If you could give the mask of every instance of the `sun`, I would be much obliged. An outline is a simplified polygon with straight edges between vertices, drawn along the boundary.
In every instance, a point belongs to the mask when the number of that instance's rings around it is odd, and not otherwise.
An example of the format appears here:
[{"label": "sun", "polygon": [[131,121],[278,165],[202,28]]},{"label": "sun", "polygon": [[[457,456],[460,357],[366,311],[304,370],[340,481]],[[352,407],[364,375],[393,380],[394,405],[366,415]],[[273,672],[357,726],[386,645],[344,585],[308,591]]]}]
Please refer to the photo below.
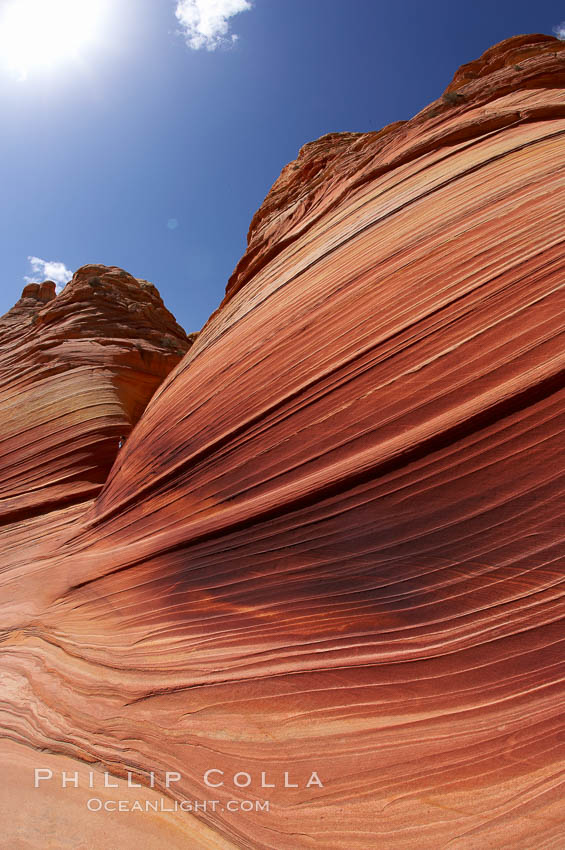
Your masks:
[{"label": "sun", "polygon": [[7,0],[0,10],[0,60],[7,69],[24,80],[33,72],[45,70],[80,57],[84,49],[100,35],[103,15],[108,0]]}]

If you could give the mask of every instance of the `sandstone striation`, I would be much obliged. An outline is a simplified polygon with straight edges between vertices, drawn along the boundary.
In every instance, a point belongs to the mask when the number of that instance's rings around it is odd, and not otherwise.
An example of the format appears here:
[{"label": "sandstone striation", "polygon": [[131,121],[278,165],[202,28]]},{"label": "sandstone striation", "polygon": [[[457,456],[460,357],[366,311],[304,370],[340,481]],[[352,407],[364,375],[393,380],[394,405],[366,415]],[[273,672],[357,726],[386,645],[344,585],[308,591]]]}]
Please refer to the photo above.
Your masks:
[{"label": "sandstone striation", "polygon": [[186,335],[165,307],[155,287],[118,269],[92,265],[82,267],[57,298],[53,281],[25,286],[20,300],[0,321],[0,518],[7,521],[45,513],[47,509],[93,496],[102,488],[117,453],[119,435],[127,436],[145,408],[154,390],[190,348]]},{"label": "sandstone striation", "polygon": [[[0,643],[0,764],[19,779],[3,797],[12,812],[25,800],[27,813],[10,817],[11,846],[34,847],[40,809],[32,810],[20,753],[39,767],[107,771],[122,781],[133,771],[147,799],[157,790],[172,801],[218,799],[219,809],[179,817],[147,814],[119,844],[136,848],[142,827],[147,847],[370,850],[562,847],[563,744],[564,360],[565,44],[545,35],[510,38],[459,70],[443,96],[410,120],[371,134],[331,134],[307,145],[284,170],[251,223],[247,250],[230,280],[223,304],[190,343],[151,286],[115,269],[85,266],[57,298],[51,284],[29,289],[1,323],[2,487]],[[86,847],[112,848],[113,815],[88,813],[81,803],[73,823]],[[270,800],[269,812],[228,810],[232,799]],[[69,826],[58,826],[51,847],[69,847]],[[94,817],[109,828],[88,845],[87,834]],[[203,775],[219,769],[225,785],[208,788]],[[180,780],[167,789],[165,771],[179,772]],[[239,771],[251,776],[244,788],[232,779]],[[132,433],[117,455],[117,436]],[[314,770],[323,784],[307,784]]]}]

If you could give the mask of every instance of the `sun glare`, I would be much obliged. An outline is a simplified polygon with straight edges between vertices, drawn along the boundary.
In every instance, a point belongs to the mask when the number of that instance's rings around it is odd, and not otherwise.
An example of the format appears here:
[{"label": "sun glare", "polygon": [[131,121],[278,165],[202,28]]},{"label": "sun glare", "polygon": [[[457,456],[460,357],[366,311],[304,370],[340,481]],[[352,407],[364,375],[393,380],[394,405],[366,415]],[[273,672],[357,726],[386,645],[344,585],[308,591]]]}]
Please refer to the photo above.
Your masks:
[{"label": "sun glare", "polygon": [[4,67],[24,80],[33,72],[44,70],[81,57],[84,48],[93,43],[100,34],[105,0],[8,0],[0,11],[0,58]]}]

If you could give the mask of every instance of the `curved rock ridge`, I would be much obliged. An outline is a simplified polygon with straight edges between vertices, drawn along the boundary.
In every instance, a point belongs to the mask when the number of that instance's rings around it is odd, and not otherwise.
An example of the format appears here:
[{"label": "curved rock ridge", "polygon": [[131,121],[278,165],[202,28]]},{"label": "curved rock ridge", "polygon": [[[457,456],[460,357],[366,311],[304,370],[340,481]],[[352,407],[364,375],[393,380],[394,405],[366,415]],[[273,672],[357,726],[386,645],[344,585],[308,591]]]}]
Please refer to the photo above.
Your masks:
[{"label": "curved rock ridge", "polygon": [[[338,205],[363,184],[434,151],[441,152],[447,145],[468,141],[540,118],[563,117],[565,109],[561,95],[565,82],[565,42],[546,35],[535,34],[512,37],[489,49],[478,59],[461,67],[441,97],[409,121],[396,121],[377,132],[357,133],[331,133],[303,146],[296,160],[285,167],[253,219],[248,234],[248,248],[231,277],[226,292],[226,301],[236,292],[265,264]],[[536,90],[544,90],[543,99],[533,95]]]},{"label": "curved rock ridge", "polygon": [[[212,846],[267,850],[400,850],[505,848],[559,850],[563,844],[564,692],[564,369],[565,45],[545,35],[508,39],[459,71],[444,96],[411,120],[372,134],[332,134],[303,147],[296,162],[286,167],[251,224],[248,250],[230,281],[225,300],[150,400],[98,493],[86,502],[6,524],[1,532],[9,570],[2,574],[0,710],[2,767],[14,773],[22,749],[56,772],[58,763],[137,778],[140,799],[160,791],[170,801],[218,799],[218,807],[184,817],[146,814],[143,826],[147,846]],[[82,340],[63,295],[41,302],[35,290],[19,302],[8,326],[36,310],[38,327],[57,316],[50,338],[74,352]],[[229,810],[233,800],[269,801],[269,812]],[[18,787],[10,789],[10,807],[31,798],[20,767]],[[8,839],[31,829],[12,815]],[[20,336],[7,330],[13,370]],[[225,784],[209,788],[203,777],[215,769]],[[68,829],[62,824],[52,846],[68,846]],[[140,843],[134,824],[124,847]],[[97,820],[112,829],[113,815],[98,813]],[[167,789],[166,771],[181,774]],[[30,439],[42,427],[29,420]]]}]

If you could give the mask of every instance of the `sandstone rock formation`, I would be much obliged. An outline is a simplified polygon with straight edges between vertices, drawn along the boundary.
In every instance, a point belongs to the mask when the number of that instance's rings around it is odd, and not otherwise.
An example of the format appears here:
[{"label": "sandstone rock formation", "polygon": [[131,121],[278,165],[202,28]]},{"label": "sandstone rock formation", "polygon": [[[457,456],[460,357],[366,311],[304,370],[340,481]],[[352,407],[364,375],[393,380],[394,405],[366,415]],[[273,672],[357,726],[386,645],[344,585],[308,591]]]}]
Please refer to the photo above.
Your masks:
[{"label": "sandstone rock formation", "polygon": [[[332,134],[307,145],[284,170],[251,224],[248,249],[230,280],[224,301],[180,361],[189,343],[151,287],[114,269],[84,267],[58,298],[48,284],[29,290],[2,322],[2,469],[0,702],[1,764],[18,779],[3,795],[11,813],[25,800],[25,817],[12,814],[7,834],[13,847],[38,847],[44,797],[26,785],[32,766],[142,778],[139,798],[159,792],[171,800],[219,800],[217,811],[144,816],[118,837],[120,847],[152,847],[389,850],[563,846],[563,497],[564,357],[565,43],[540,35],[510,38],[460,70],[443,96],[412,119],[371,134]],[[68,787],[57,795],[72,824],[54,823],[51,847],[114,847],[125,816],[90,812]],[[270,800],[269,812],[229,811],[232,800]],[[223,770],[224,786],[207,788],[202,777],[208,769]],[[116,437],[136,425],[116,459]],[[180,781],[166,789],[165,771],[180,773]],[[237,773],[250,774],[251,784],[237,788]],[[313,770],[324,784],[306,786]]]},{"label": "sandstone rock formation", "polygon": [[53,281],[25,286],[20,300],[0,321],[0,519],[7,522],[30,517],[98,494],[117,455],[119,436],[127,436],[139,418],[158,385],[191,347],[186,335],[163,304],[155,287],[118,269],[91,265],[82,267],[57,298]]}]

